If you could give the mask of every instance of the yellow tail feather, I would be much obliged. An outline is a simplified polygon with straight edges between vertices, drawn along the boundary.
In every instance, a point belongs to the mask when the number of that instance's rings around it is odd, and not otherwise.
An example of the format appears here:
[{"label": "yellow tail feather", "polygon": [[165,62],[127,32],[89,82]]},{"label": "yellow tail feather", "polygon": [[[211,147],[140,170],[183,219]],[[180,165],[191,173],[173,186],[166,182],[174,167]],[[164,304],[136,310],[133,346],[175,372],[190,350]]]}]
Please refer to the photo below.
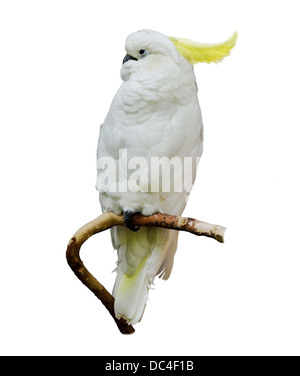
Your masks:
[{"label": "yellow tail feather", "polygon": [[148,256],[147,254],[142,261],[140,263],[135,272],[132,276],[129,276],[125,274],[123,274],[121,281],[119,286],[118,293],[124,294],[131,291],[134,287],[140,275],[140,273],[143,269],[146,263]]},{"label": "yellow tail feather", "polygon": [[214,62],[216,63],[222,61],[224,57],[228,56],[231,50],[235,45],[238,35],[239,34],[235,31],[231,37],[225,41],[220,43],[212,44],[197,43],[188,39],[169,37],[170,39],[175,45],[179,53],[185,58],[192,64],[197,64],[195,63],[202,62],[209,63]]}]

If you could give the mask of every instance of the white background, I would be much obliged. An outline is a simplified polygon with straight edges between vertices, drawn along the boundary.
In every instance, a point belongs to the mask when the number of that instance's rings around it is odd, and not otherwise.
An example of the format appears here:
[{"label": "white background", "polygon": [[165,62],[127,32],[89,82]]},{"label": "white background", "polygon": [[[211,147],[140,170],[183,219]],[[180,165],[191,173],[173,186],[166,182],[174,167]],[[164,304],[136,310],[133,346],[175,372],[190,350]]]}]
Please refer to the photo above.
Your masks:
[{"label": "white background", "polygon": [[[297,1],[213,1],[166,0],[136,1],[0,1],[0,85],[1,105],[0,120],[1,186],[0,351],[3,355],[300,355],[300,322],[299,172],[299,57],[299,15]],[[68,241],[79,227],[99,215],[100,209],[96,189],[96,150],[99,127],[106,115],[113,97],[121,82],[119,71],[125,54],[124,43],[128,34],[143,28],[150,28],[168,35],[190,38],[202,42],[218,42],[227,39],[236,29],[240,36],[232,55],[219,64],[199,64],[195,66],[205,130],[204,154],[200,163],[197,180],[184,215],[227,226],[225,245],[182,232],[171,278],[167,281],[157,281],[141,323],[135,325],[136,333],[130,336],[121,335],[107,311],[90,291],[79,282],[66,263],[65,252]],[[116,257],[107,232],[93,237],[83,246],[82,257],[87,266],[108,289],[112,290]]]}]

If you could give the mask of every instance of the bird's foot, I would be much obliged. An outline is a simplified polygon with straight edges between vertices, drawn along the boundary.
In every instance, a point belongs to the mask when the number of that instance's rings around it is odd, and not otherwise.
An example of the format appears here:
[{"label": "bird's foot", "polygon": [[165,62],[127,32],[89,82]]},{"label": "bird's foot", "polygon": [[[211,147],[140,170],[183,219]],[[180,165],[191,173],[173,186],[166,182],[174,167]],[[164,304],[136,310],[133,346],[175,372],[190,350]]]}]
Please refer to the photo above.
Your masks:
[{"label": "bird's foot", "polygon": [[130,211],[125,211],[124,214],[124,222],[126,227],[132,231],[136,232],[137,231],[140,229],[140,226],[136,226],[133,224],[132,217],[135,213]]}]

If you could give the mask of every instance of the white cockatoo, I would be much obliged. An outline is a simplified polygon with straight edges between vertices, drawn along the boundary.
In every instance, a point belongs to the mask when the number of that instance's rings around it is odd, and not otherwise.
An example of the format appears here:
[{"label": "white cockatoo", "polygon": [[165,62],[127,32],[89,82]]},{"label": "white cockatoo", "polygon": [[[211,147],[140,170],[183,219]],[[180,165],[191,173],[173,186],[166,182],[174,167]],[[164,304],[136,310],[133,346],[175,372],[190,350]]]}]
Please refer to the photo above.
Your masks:
[{"label": "white cockatoo", "polygon": [[[145,307],[149,288],[157,275],[168,280],[172,270],[174,255],[177,247],[178,231],[156,228],[135,228],[130,220],[133,213],[139,212],[146,216],[159,212],[180,216],[184,210],[190,190],[195,178],[197,163],[202,153],[203,129],[201,114],[197,94],[197,86],[193,65],[198,62],[217,62],[229,54],[235,43],[237,36],[236,32],[226,42],[215,44],[201,44],[185,39],[169,37],[153,30],[142,30],[127,36],[125,48],[127,53],[122,63],[121,76],[124,81],[114,97],[106,119],[100,129],[97,154],[98,162],[98,171],[97,184],[102,210],[124,215],[126,227],[118,226],[111,229],[112,243],[118,254],[117,275],[113,291],[115,301],[114,310],[117,318],[124,318],[129,324],[134,324],[141,320]],[[155,170],[152,165],[159,166],[158,160],[162,169],[151,174]],[[169,174],[165,181],[167,188],[163,189],[164,174]],[[189,182],[183,185],[185,177]]]}]

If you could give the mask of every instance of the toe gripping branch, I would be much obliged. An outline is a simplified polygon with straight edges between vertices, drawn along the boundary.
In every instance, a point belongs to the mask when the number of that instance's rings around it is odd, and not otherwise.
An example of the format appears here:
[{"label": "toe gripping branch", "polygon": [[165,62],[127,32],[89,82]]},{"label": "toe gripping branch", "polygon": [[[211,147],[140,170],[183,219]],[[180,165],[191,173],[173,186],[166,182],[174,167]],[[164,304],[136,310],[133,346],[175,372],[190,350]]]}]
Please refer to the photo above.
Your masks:
[{"label": "toe gripping branch", "polygon": [[125,211],[124,214],[124,222],[126,227],[134,232],[137,232],[140,228],[140,226],[135,226],[133,222],[133,215],[136,213],[129,211]]},{"label": "toe gripping branch", "polygon": [[80,281],[89,289],[94,293],[107,309],[115,321],[121,333],[126,334],[130,334],[134,332],[134,328],[123,319],[116,319],[114,312],[114,298],[105,288],[85,267],[80,257],[80,249],[84,242],[90,237],[95,234],[106,230],[116,225],[125,226],[136,232],[141,226],[150,227],[158,227],[182,231],[186,231],[196,235],[210,237],[222,243],[224,242],[224,238],[225,228],[221,226],[205,223],[192,218],[179,217],[171,215],[159,213],[147,217],[137,213],[125,212],[124,215],[117,215],[111,212],[106,212],[80,228],[74,235],[69,242],[66,254],[68,264]]}]

